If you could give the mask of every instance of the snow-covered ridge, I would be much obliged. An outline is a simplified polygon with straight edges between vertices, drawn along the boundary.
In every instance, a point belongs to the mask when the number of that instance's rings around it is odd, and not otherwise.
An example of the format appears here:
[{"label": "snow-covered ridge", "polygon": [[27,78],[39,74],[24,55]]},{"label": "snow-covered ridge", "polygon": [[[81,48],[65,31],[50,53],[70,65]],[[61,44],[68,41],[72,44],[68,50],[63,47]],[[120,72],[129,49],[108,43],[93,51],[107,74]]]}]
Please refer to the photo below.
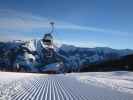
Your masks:
[{"label": "snow-covered ridge", "polygon": [[87,60],[89,60],[89,62],[97,62],[110,59],[116,59],[121,57],[124,56],[128,55],[133,54],[133,50],[127,49],[125,49],[119,50],[106,47],[101,47],[89,48],[85,48],[77,47],[70,45],[71,46],[67,45],[62,45],[60,48],[61,53],[63,54],[63,53],[67,56],[71,58],[69,59],[79,58],[81,62],[86,59]]},{"label": "snow-covered ridge", "polygon": [[[107,47],[100,47],[90,48],[78,47],[73,45],[69,45],[63,44],[59,46],[57,45],[55,45],[55,48],[62,50],[66,52],[78,51],[77,50],[80,52],[88,52],[86,51],[90,52],[94,52],[93,51],[98,53],[99,52],[103,52],[104,54],[113,53],[117,53],[122,56],[128,55],[129,54],[133,54],[133,50],[129,49],[114,49]],[[13,44],[15,45],[21,43],[25,43],[25,46],[32,51],[36,51],[37,49],[41,49],[36,47],[42,45],[37,43],[39,42],[37,41],[41,41],[39,40],[33,39],[35,40],[23,41],[20,40],[18,41],[19,40],[15,41],[15,40],[12,42],[8,42],[6,43],[10,44],[14,45]]]},{"label": "snow-covered ridge", "polygon": [[109,53],[118,53],[123,56],[129,54],[133,54],[133,50],[129,49],[114,49],[107,47],[99,47],[91,48],[77,47],[76,46],[63,44],[64,45],[60,46],[60,49],[66,52],[75,51],[78,49],[78,50],[82,52],[89,51],[102,52],[106,54]]},{"label": "snow-covered ridge", "polygon": [[[71,45],[67,45],[63,44],[64,45],[58,46],[54,45],[54,53],[55,57],[54,57],[48,62],[52,64],[55,60],[56,62],[57,55],[60,56],[60,61],[63,61],[67,70],[71,69],[73,71],[78,71],[81,66],[85,64],[95,63],[100,62],[111,59],[117,59],[122,57],[126,55],[133,54],[133,50],[126,49],[120,50],[118,50],[106,47],[87,48],[76,47]],[[15,62],[21,62],[21,64],[28,63],[28,66],[33,66],[39,64],[41,63],[39,62],[47,62],[47,60],[44,54],[46,52],[42,50],[46,47],[45,46],[41,40],[31,40],[29,41],[16,41],[3,43],[2,41],[0,44],[0,51],[1,49],[0,56],[1,54],[0,59],[1,57],[0,61],[3,62],[7,62],[5,63],[6,65],[8,61],[9,63],[8,67],[9,66],[12,66],[9,64],[13,62],[9,61],[13,59],[9,57],[13,56],[15,58],[17,58],[17,61]],[[11,53],[16,51],[20,51],[16,53]],[[2,58],[4,58],[5,57],[4,61]],[[22,62],[23,60],[24,62]],[[6,59],[7,58],[9,59]]]}]

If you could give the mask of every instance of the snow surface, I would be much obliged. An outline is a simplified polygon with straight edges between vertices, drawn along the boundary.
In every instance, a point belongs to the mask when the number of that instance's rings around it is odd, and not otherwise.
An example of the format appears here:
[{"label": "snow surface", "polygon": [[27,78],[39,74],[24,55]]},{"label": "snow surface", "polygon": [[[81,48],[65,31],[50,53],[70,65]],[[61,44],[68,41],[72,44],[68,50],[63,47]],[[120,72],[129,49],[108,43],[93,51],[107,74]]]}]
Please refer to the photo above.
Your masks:
[{"label": "snow surface", "polygon": [[[96,85],[100,87],[105,87],[110,88],[114,90],[116,90],[120,92],[126,92],[132,94],[133,94],[133,72],[123,71],[118,71],[114,72],[97,72],[80,74],[76,74],[76,76],[74,73],[74,77],[76,77],[79,81],[87,84]],[[72,74],[71,76],[73,76]]]},{"label": "snow surface", "polygon": [[14,73],[0,72],[0,100],[132,100],[133,96],[133,72],[95,72],[81,73],[61,74],[56,75],[40,74],[36,74],[18,73]]}]

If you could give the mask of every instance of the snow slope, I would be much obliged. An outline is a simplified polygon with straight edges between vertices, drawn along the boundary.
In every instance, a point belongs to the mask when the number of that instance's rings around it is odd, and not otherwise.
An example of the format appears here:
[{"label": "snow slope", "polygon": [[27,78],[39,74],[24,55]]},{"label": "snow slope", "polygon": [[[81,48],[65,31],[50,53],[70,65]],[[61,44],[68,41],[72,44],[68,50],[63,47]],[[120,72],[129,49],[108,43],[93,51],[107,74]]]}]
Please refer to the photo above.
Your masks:
[{"label": "snow slope", "polygon": [[[132,80],[133,74],[132,72],[119,72],[101,73],[102,72],[96,73],[82,73],[62,74],[54,75],[40,74],[36,74],[16,73],[8,73],[0,72],[0,100],[132,100],[133,96],[133,84]],[[119,88],[125,88],[123,89],[117,89]],[[2,81],[7,80],[4,82]],[[130,89],[130,91],[127,90]],[[105,84],[103,85],[100,84]]]}]

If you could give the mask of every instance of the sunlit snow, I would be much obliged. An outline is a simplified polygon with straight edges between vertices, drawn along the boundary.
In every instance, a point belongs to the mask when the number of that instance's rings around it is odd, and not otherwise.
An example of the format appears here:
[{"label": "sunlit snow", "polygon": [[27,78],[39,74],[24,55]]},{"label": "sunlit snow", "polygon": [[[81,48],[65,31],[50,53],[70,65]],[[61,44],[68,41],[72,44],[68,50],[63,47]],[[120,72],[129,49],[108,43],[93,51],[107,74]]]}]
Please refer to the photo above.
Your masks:
[{"label": "sunlit snow", "polygon": [[0,100],[132,100],[133,96],[133,72],[128,72],[124,71],[119,72],[115,71],[117,72],[94,72],[80,73],[60,74],[56,74],[50,75],[46,74],[42,74],[22,73],[1,72],[0,73]]}]

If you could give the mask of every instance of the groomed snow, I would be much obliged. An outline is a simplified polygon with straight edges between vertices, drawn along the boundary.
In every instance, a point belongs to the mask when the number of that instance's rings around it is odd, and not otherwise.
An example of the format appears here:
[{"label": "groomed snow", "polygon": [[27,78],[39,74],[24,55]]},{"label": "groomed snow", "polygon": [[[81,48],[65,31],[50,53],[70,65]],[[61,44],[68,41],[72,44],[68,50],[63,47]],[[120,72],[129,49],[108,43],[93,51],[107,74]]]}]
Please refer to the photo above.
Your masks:
[{"label": "groomed snow", "polygon": [[118,71],[114,72],[101,72],[85,73],[80,74],[78,73],[73,75],[72,73],[70,76],[74,76],[78,81],[88,84],[95,85],[99,87],[109,88],[120,92],[124,92],[128,93],[133,94],[133,72],[121,71]]},{"label": "groomed snow", "polygon": [[132,100],[133,96],[133,73],[131,72],[95,72],[81,73],[61,74],[56,75],[40,74],[15,73],[1,72],[0,73],[0,100]]}]

